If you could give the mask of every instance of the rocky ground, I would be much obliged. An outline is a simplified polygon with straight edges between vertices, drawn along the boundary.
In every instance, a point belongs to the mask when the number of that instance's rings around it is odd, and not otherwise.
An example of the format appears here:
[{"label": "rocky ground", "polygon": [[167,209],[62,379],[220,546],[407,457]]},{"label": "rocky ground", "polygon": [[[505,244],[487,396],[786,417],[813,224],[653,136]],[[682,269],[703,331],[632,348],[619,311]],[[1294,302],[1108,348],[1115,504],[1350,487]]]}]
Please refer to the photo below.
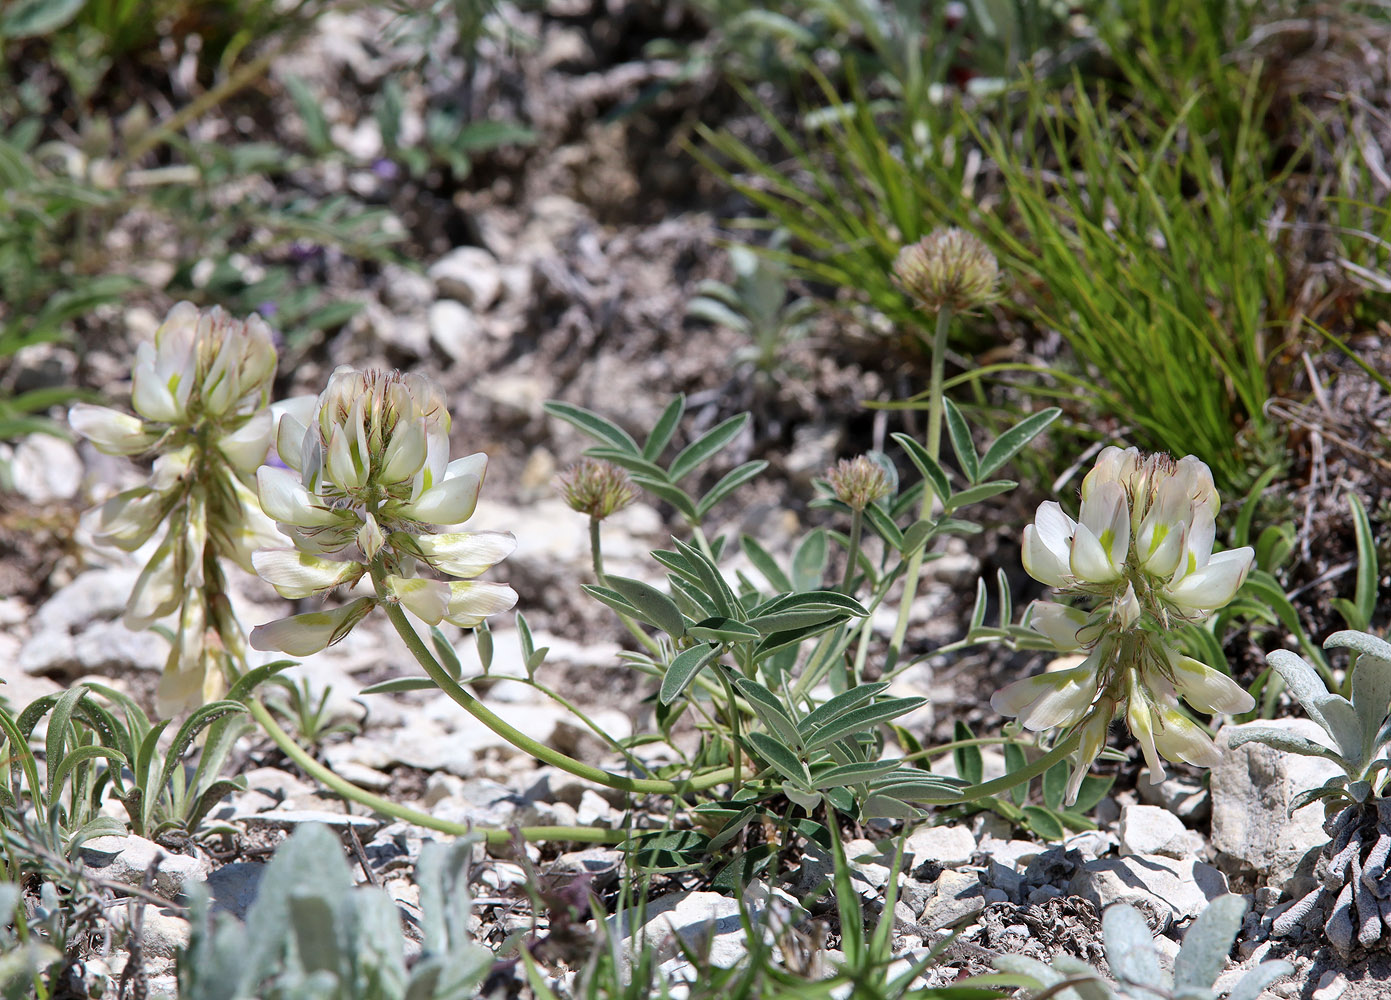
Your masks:
[{"label": "rocky ground", "polygon": [[[575,432],[543,415],[542,402],[557,397],[595,409],[640,435],[676,391],[688,394],[687,437],[744,408],[755,417],[729,459],[768,458],[766,479],[716,513],[724,531],[751,533],[778,552],[821,515],[807,510],[811,480],[836,459],[882,443],[891,426],[858,406],[916,392],[920,360],[839,309],[827,311],[810,340],[792,346],[773,379],[730,360],[743,343],[735,333],[685,319],[698,280],[727,274],[718,219],[736,208],[680,151],[695,119],[733,107],[715,78],[642,53],[641,41],[659,28],[678,35],[690,26],[650,24],[651,8],[610,4],[632,16],[558,14],[518,21],[536,42],[522,53],[484,48],[465,99],[531,123],[540,137],[526,153],[504,152],[479,164],[476,183],[453,197],[327,166],[299,183],[346,187],[388,204],[411,234],[412,264],[359,267],[330,260],[316,276],[364,306],[343,330],[296,350],[281,370],[282,395],[318,391],[335,364],[425,370],[446,387],[455,417],[455,448],[490,453],[490,473],[473,527],[513,531],[519,549],[494,575],[510,581],[548,659],[540,679],[575,700],[615,738],[651,727],[646,688],[618,660],[623,634],[610,613],[578,590],[591,574],[585,521],[557,499],[552,480],[585,446]],[[1391,997],[1386,953],[1344,961],[1315,938],[1269,939],[1270,921],[1311,883],[1311,852],[1325,842],[1320,805],[1285,814],[1291,796],[1329,776],[1326,763],[1247,745],[1207,779],[1193,771],[1152,787],[1130,767],[1096,812],[1101,829],[1052,844],[1023,839],[995,816],[908,831],[894,924],[902,967],[953,929],[960,932],[943,961],[922,977],[929,986],[988,969],[995,953],[1072,954],[1100,964],[1099,910],[1116,899],[1137,904],[1170,953],[1205,902],[1227,891],[1249,893],[1254,903],[1227,978],[1268,957],[1290,957],[1299,972],[1267,995],[1328,1000]],[[46,435],[17,442],[0,531],[0,679],[12,707],[89,678],[149,700],[166,653],[163,638],[127,632],[118,619],[140,560],[86,546],[76,516],[93,502],[139,479],[138,467]],[[419,672],[396,637],[373,621],[287,675],[329,695],[328,714],[347,729],[323,742],[320,759],[357,784],[445,819],[488,825],[658,825],[671,804],[627,801],[521,756],[442,695],[358,695],[364,685]],[[156,850],[164,852],[154,890],[172,905],[144,911],[144,963],[153,988],[172,989],[171,962],[189,927],[177,904],[190,881],[205,881],[218,911],[244,916],[268,850],[298,824],[323,821],[359,844],[360,878],[382,885],[400,902],[409,938],[418,900],[409,874],[428,831],[362,814],[308,782],[267,740],[242,740],[234,764],[248,784],[212,814],[215,836],[161,848],[135,837],[94,840],[82,850],[85,868],[111,892],[140,881]],[[296,74],[323,95],[335,139],[365,163],[383,154],[382,138],[357,96],[416,54],[384,43],[374,14],[328,19],[274,74]],[[478,852],[474,921],[478,939],[498,946],[516,930],[548,931],[525,889],[531,875],[586,877],[604,902],[615,904],[621,852],[552,845]],[[735,902],[691,875],[666,879],[649,903],[643,930],[611,917],[615,934],[660,939],[664,974],[677,981],[690,972],[673,939],[707,940],[717,962],[733,962],[747,947]],[[807,852],[743,898],[783,945],[786,961],[828,967],[839,936],[823,896],[830,858]],[[914,650],[959,638],[977,575],[1018,571],[1012,536],[1037,494],[996,509],[1003,527],[974,549],[948,548],[915,606]],[[473,687],[503,718],[580,759],[606,764],[603,745],[523,677],[516,630],[505,615],[496,625],[491,676]],[[980,693],[1006,672],[1033,668],[1027,658],[978,654],[948,663],[930,660],[898,682],[896,693],[925,695],[929,705],[907,721],[925,740],[948,740],[954,719],[998,726]],[[119,397],[133,344],[149,337],[168,303],[152,299],[104,320],[111,336],[82,348],[44,347],[25,361]],[[665,544],[674,526],[671,510],[642,500],[605,525],[605,555],[611,573],[656,580],[650,549]],[[1346,548],[1346,532],[1330,528],[1332,503],[1354,476],[1336,458],[1310,476],[1304,543],[1320,550],[1307,572],[1314,598]],[[893,855],[882,829],[867,829],[849,847],[866,907],[881,907]],[[240,618],[249,626],[283,615],[285,605],[258,580],[234,580]],[[417,108],[454,84],[444,72],[421,77],[407,104]],[[87,974],[118,973],[125,956],[93,946]],[[1365,384],[1353,407],[1383,422],[1388,402]],[[658,95],[647,114],[625,114],[623,104],[649,89]],[[1308,417],[1312,437],[1333,418]],[[1307,736],[1308,722],[1277,722]]]}]

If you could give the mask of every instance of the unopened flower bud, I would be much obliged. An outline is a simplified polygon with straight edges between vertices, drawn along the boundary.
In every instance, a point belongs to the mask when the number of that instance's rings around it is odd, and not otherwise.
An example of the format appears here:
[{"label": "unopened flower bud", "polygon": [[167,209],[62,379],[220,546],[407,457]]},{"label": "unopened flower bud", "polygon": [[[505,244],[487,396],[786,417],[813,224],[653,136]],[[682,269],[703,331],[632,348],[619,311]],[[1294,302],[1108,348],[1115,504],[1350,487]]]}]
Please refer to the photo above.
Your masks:
[{"label": "unopened flower bud", "polygon": [[926,312],[937,313],[944,309],[961,312],[987,304],[995,298],[1000,268],[994,255],[979,238],[964,230],[954,227],[937,229],[916,243],[903,247],[895,260],[894,275],[901,286]]},{"label": "unopened flower bud", "polygon": [[875,501],[891,495],[892,487],[887,471],[879,464],[867,456],[862,455],[850,460],[840,460],[837,466],[827,471],[827,479],[837,499],[856,511],[862,511]]},{"label": "unopened flower bud", "polygon": [[557,477],[557,484],[567,505],[576,511],[601,520],[628,506],[636,499],[637,491],[625,470],[606,461],[585,458]]}]

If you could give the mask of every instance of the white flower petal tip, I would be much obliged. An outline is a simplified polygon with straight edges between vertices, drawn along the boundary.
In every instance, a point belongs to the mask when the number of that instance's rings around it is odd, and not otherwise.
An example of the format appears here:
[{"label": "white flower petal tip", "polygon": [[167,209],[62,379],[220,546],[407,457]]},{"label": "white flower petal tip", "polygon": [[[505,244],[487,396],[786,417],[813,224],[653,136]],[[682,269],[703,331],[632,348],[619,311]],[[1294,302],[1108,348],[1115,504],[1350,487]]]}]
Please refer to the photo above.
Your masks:
[{"label": "white flower petal tip", "polygon": [[137,578],[124,612],[123,621],[126,627],[133,631],[140,631],[177,609],[182,602],[183,590],[175,570],[170,541],[165,541],[151,558]]},{"label": "white flower petal tip", "polygon": [[218,443],[219,449],[234,468],[247,473],[254,471],[265,459],[270,446],[273,422],[269,410],[264,410],[257,413],[240,428],[222,438]]},{"label": "white flower petal tip", "polygon": [[414,503],[403,504],[400,510],[403,515],[420,523],[436,525],[456,525],[467,521],[474,512],[482,482],[481,477],[469,474],[451,477],[425,491]]},{"label": "white flower petal tip", "polygon": [[418,536],[415,542],[426,562],[441,573],[458,578],[472,578],[500,562],[516,549],[516,538],[509,532],[467,532]]},{"label": "white flower petal tip", "polygon": [[250,639],[251,648],[263,651],[280,651],[292,656],[304,657],[318,652],[339,641],[375,607],[375,599],[365,597],[333,610],[303,614],[281,619],[253,628]]},{"label": "white flower petal tip", "polygon": [[495,583],[478,581],[464,581],[449,584],[449,607],[444,619],[457,626],[468,628],[480,624],[486,617],[510,610],[518,602],[518,594],[509,586]]},{"label": "white flower petal tip", "polygon": [[1128,728],[1139,744],[1150,773],[1150,783],[1160,783],[1168,776],[1155,745],[1155,737],[1151,711],[1148,704],[1142,703],[1141,697],[1133,691],[1127,706],[1126,721]]},{"label": "white flower petal tip", "polygon": [[252,556],[252,562],[257,574],[267,581],[286,599],[303,599],[355,581],[366,571],[366,567],[356,563],[327,560],[300,551],[288,549],[268,549],[255,552]]},{"label": "white flower petal tip", "polygon": [[1159,723],[1154,732],[1155,746],[1163,756],[1172,761],[1182,761],[1196,766],[1211,768],[1221,763],[1222,756],[1220,751],[1210,738],[1195,724],[1173,709],[1162,708],[1159,713]]},{"label": "white flower petal tip", "polygon": [[138,487],[121,493],[83,515],[82,522],[97,542],[111,545],[126,551],[134,551],[152,536],[161,523],[166,511],[167,501],[164,495],[147,487]]},{"label": "white flower petal tip", "polygon": [[71,407],[68,415],[69,423],[75,432],[91,441],[98,450],[111,455],[135,455],[149,450],[159,438],[159,434],[148,429],[143,420],[110,408],[83,403],[78,403]]},{"label": "white flower petal tip", "polygon": [[437,625],[443,620],[449,609],[450,595],[448,583],[417,578],[407,578],[388,576],[387,584],[402,606],[414,616],[431,625]]},{"label": "white flower petal tip", "polygon": [[1035,732],[1075,723],[1085,714],[1096,694],[1096,675],[1089,665],[1064,670],[1048,672],[1011,683],[991,696],[991,705],[1000,714],[1017,718],[1024,727]]},{"label": "white flower petal tip", "polygon": [[1025,528],[1022,547],[1022,559],[1025,569],[1034,579],[1048,586],[1060,588],[1065,587],[1071,582],[1071,575],[1069,550],[1076,525],[1062,510],[1056,502],[1048,501],[1039,506],[1034,523]]},{"label": "white flower petal tip", "polygon": [[1079,649],[1082,644],[1077,634],[1087,625],[1087,616],[1078,609],[1051,602],[1037,601],[1033,603],[1029,623],[1031,627],[1049,639],[1059,652],[1069,652]]},{"label": "white flower petal tip", "polygon": [[318,506],[296,476],[289,471],[271,466],[262,466],[257,471],[258,494],[263,511],[274,520],[304,528],[328,527],[340,519],[332,512]]},{"label": "white flower petal tip", "polygon": [[1224,713],[1239,714],[1250,711],[1255,707],[1255,700],[1249,693],[1228,676],[1194,659],[1185,656],[1179,658],[1173,669],[1174,683],[1179,694],[1196,710],[1210,714]]},{"label": "white flower petal tip", "polygon": [[1213,611],[1229,603],[1244,582],[1254,560],[1254,551],[1249,546],[1214,554],[1205,564],[1187,573],[1164,589],[1164,596],[1177,606],[1202,611]]},{"label": "white flower petal tip", "polygon": [[1072,769],[1065,793],[1065,805],[1071,806],[1076,803],[1082,783],[1093,764],[1106,744],[1110,724],[1115,713],[1116,705],[1110,698],[1102,698],[1089,715],[1080,723],[1079,730],[1080,740],[1078,748],[1071,758]]},{"label": "white flower petal tip", "polygon": [[1079,579],[1089,583],[1100,584],[1113,582],[1120,578],[1121,570],[1112,560],[1110,555],[1103,543],[1086,525],[1079,524],[1073,536],[1069,564],[1072,574]]}]

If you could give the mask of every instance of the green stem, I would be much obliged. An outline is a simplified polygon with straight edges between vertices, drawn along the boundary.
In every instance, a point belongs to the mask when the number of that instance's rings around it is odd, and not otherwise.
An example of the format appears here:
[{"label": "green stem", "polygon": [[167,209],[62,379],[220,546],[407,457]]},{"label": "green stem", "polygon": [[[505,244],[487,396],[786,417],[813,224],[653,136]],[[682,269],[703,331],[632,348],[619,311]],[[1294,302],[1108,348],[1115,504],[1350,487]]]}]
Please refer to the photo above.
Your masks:
[{"label": "green stem", "polygon": [[[592,564],[598,584],[607,588],[608,584],[604,569],[601,542],[600,519],[592,516],[589,521],[589,534]],[[663,656],[660,644],[629,617],[619,613],[618,617],[627,630],[653,655],[659,658]]]},{"label": "green stem", "polygon": [[734,706],[735,692],[724,670],[720,669],[717,663],[715,672],[724,688],[727,700],[727,717],[730,730],[731,747],[734,762],[733,793],[737,794],[741,787],[743,754],[739,740],[740,732],[740,714]]},{"label": "green stem", "polygon": [[858,557],[862,534],[863,510],[853,510],[851,529],[847,551],[847,562],[840,590],[848,596],[853,596],[850,590]]},{"label": "green stem", "polygon": [[587,715],[571,702],[552,689],[532,679],[514,678],[522,683],[531,687],[563,707],[588,727],[595,737],[607,744],[612,751],[624,757],[630,766],[639,770],[646,770],[646,765]]},{"label": "green stem", "polygon": [[[260,701],[253,697],[244,701],[247,709],[278,748],[307,774],[345,798],[374,811],[421,827],[456,836],[480,833],[490,845],[509,844],[514,838],[514,829],[476,827],[470,824],[453,823],[398,804],[367,791],[348,781],[317,761],[297,744],[278,724],[272,715]],[[592,827],[542,826],[520,828],[522,839],[530,841],[561,841],[617,844],[627,839],[623,832]]]},{"label": "green stem", "polygon": [[382,605],[398,634],[417,661],[435,683],[454,701],[495,733],[525,753],[575,776],[615,789],[640,794],[682,795],[711,788],[729,781],[733,775],[733,768],[727,768],[695,777],[679,783],[660,779],[647,779],[618,775],[576,760],[539,742],[511,725],[494,713],[460,685],[437,661],[416,632],[400,606],[388,596],[383,580],[375,581]]},{"label": "green stem", "polygon": [[1021,769],[1010,772],[998,778],[962,789],[950,803],[977,801],[981,799],[993,797],[1030,781],[1065,759],[1079,747],[1082,736],[1080,729],[1075,731],[1047,753]]},{"label": "green stem", "polygon": [[[932,347],[932,357],[929,390],[929,409],[926,450],[933,459],[939,458],[942,417],[944,406],[943,381],[947,336],[952,316],[950,308],[943,308],[938,312]],[[925,553],[925,545],[915,550],[910,557],[898,616],[887,654],[884,672],[889,673],[897,664],[906,634]],[[926,519],[931,513],[935,495],[929,484],[925,483],[920,514],[920,519]]]}]

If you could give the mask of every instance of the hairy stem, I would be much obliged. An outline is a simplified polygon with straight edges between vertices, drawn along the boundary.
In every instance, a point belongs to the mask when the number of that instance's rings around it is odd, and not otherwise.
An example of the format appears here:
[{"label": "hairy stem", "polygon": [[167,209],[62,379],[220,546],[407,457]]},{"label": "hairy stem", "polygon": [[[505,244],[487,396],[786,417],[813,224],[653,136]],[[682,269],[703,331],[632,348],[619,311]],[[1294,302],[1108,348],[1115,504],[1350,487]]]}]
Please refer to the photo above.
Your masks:
[{"label": "hairy stem", "polygon": [[[474,833],[482,834],[489,844],[506,844],[514,839],[514,829],[477,827],[470,824],[453,823],[401,805],[367,791],[348,781],[317,761],[297,744],[278,724],[263,704],[255,698],[248,698],[245,703],[248,710],[279,749],[307,774],[345,798],[377,812],[421,827],[456,836],[462,836]],[[623,831],[609,830],[592,827],[520,827],[522,839],[530,841],[562,841],[596,843],[621,843],[627,838]]]},{"label": "hairy stem", "polygon": [[[943,381],[947,335],[952,315],[950,308],[943,308],[937,316],[932,348],[927,437],[925,443],[928,454],[934,459],[939,457],[942,417],[944,406]],[[925,553],[924,546],[914,551],[909,560],[898,617],[887,654],[884,672],[889,673],[897,664],[906,634]],[[931,513],[936,494],[925,482],[920,517],[925,520]]]},{"label": "hairy stem", "polygon": [[383,598],[382,605],[398,634],[417,661],[439,688],[459,705],[494,732],[523,752],[573,775],[613,789],[640,794],[680,795],[712,788],[733,778],[733,768],[728,768],[695,777],[683,782],[618,775],[579,761],[543,744],[506,722],[460,685],[436,659],[413,628],[401,607],[386,594],[384,582],[374,573],[379,595]]}]

